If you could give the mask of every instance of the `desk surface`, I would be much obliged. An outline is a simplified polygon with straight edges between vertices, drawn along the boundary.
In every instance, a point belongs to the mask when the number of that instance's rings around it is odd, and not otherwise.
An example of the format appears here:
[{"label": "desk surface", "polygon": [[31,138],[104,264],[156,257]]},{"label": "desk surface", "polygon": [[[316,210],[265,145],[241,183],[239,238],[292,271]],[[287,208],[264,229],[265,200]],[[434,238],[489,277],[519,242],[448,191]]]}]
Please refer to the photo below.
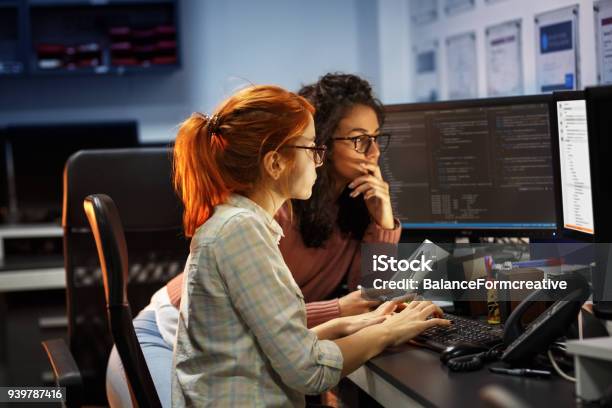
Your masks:
[{"label": "desk surface", "polygon": [[371,360],[366,364],[365,369],[373,372],[388,382],[393,387],[415,401],[426,406],[448,407],[483,406],[478,393],[484,386],[493,384],[501,386],[509,392],[522,399],[531,406],[575,407],[574,384],[555,376],[550,379],[540,379],[517,377],[489,373],[487,367],[475,372],[453,373],[440,362],[438,353],[413,346],[405,346],[400,349],[386,352]]}]

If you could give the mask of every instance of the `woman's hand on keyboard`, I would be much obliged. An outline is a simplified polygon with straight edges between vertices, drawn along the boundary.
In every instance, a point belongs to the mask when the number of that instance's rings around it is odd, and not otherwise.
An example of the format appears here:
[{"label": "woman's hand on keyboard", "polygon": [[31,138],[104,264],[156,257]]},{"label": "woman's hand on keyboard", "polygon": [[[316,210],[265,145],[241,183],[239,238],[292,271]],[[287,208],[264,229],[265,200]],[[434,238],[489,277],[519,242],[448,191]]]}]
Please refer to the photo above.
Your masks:
[{"label": "woman's hand on keyboard", "polygon": [[357,315],[338,318],[337,319],[341,329],[339,337],[350,335],[364,328],[372,325],[381,323],[394,312],[400,310],[405,304],[399,301],[388,301],[383,303],[374,310],[370,312],[364,313]]},{"label": "woman's hand on keyboard", "polygon": [[411,301],[401,312],[392,314],[387,316],[385,321],[381,324],[386,326],[391,334],[391,339],[390,346],[396,346],[402,344],[415,337],[423,331],[431,327],[440,325],[447,326],[452,323],[448,320],[439,318],[443,313],[441,309],[430,301]]},{"label": "woman's hand on keyboard", "polygon": [[355,290],[339,299],[340,316],[344,317],[349,316],[358,315],[372,311],[381,304],[381,301],[363,298],[361,290]]}]

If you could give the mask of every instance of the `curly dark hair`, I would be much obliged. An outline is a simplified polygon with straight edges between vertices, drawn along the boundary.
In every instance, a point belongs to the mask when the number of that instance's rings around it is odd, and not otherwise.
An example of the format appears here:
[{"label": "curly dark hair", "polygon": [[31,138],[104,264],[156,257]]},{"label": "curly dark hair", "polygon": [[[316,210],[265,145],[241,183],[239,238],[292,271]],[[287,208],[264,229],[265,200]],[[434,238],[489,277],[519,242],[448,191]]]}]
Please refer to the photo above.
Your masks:
[{"label": "curly dark hair", "polygon": [[[384,121],[384,111],[382,103],[374,97],[370,84],[365,80],[355,75],[339,73],[328,73],[320,78],[316,83],[303,86],[298,93],[315,106],[316,110],[314,119],[316,132],[316,144],[326,144],[328,154],[326,155],[325,164],[317,169],[318,176],[313,188],[311,197],[307,200],[293,200],[292,206],[299,223],[299,228],[304,244],[308,247],[322,247],[337,224],[341,232],[355,239],[361,240],[370,221],[370,216],[362,196],[351,198],[349,189],[346,187],[334,204],[334,172],[332,163],[334,143],[332,139],[340,121],[354,105],[364,105],[372,108],[375,112],[381,127]],[[338,212],[334,211],[337,204]]]}]

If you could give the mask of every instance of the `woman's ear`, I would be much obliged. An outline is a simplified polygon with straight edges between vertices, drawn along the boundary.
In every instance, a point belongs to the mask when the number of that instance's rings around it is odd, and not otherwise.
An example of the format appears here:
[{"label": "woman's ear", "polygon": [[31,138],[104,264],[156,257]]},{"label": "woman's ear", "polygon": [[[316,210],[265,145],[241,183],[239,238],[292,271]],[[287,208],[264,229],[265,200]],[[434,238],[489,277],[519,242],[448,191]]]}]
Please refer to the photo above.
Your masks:
[{"label": "woman's ear", "polygon": [[287,163],[285,158],[280,154],[276,151],[270,151],[264,155],[263,162],[264,170],[266,174],[270,176],[274,180],[278,180],[283,173],[286,167]]}]

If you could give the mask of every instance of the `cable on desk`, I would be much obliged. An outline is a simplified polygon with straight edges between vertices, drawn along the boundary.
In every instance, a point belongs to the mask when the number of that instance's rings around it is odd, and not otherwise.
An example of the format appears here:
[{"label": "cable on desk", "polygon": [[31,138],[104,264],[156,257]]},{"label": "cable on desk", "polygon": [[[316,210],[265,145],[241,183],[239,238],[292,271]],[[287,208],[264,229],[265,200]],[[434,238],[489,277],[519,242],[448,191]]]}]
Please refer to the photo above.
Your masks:
[{"label": "cable on desk", "polygon": [[481,369],[485,363],[498,360],[501,355],[501,351],[497,349],[505,344],[501,343],[494,346],[487,351],[453,358],[445,362],[445,364],[451,371],[460,372],[473,371]]},{"label": "cable on desk", "polygon": [[551,350],[549,349],[548,348],[547,353],[547,354],[552,365],[556,372],[563,378],[571,382],[576,382],[576,378],[569,375],[562,371],[555,360]]}]

